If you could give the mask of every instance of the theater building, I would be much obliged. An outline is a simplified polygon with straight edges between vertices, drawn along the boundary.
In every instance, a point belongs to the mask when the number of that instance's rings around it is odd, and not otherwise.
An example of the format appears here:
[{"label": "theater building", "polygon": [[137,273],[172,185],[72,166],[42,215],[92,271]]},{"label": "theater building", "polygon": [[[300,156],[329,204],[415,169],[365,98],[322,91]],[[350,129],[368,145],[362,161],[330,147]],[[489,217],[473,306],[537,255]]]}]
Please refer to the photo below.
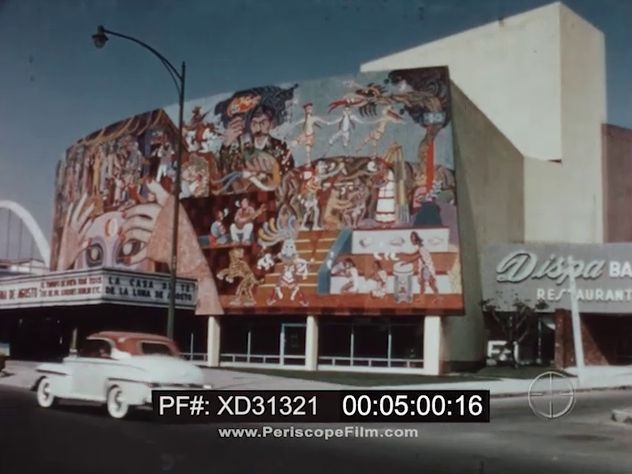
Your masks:
[{"label": "theater building", "polygon": [[[185,134],[178,138],[174,105],[110,124],[71,145],[57,169],[51,262],[53,272],[120,272],[152,280],[169,270],[176,147],[180,139],[184,149],[180,203],[178,276],[195,283],[195,302],[184,306],[179,343],[183,347],[193,335],[193,352],[203,352],[209,366],[274,366],[309,370],[400,371],[433,374],[480,365],[484,361],[487,334],[479,302],[497,284],[483,276],[495,264],[483,257],[493,245],[541,243],[602,245],[605,241],[630,240],[629,229],[615,218],[625,205],[626,184],[616,163],[626,160],[625,131],[606,126],[605,45],[603,34],[563,5],[557,3],[366,63],[360,73],[320,80],[258,87],[188,101],[185,105]],[[100,297],[98,305],[111,312],[109,299]],[[123,316],[110,324],[114,330],[128,320]],[[160,327],[161,316],[147,316]]]}]

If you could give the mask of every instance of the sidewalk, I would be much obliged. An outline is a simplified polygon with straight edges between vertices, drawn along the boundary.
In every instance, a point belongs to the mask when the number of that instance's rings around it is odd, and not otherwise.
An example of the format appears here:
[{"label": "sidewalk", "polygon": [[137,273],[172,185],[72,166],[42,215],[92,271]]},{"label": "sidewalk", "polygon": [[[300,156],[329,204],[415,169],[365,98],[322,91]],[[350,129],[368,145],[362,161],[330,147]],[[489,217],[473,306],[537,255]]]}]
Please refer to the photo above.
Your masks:
[{"label": "sidewalk", "polygon": [[[205,382],[211,384],[215,389],[224,390],[335,390],[349,388],[341,385],[324,382],[310,381],[274,376],[219,369],[204,368]],[[37,379],[38,375],[35,369],[41,362],[7,360],[4,373],[0,374],[0,385],[30,389]]]},{"label": "sidewalk", "polygon": [[[261,374],[221,369],[204,368],[207,383],[220,390],[387,390],[489,390],[492,396],[515,396],[526,395],[532,382],[531,379],[502,378],[495,380],[488,380],[435,383],[363,387],[284,377],[280,375]],[[632,387],[632,366],[619,367],[605,366],[601,367],[587,367],[585,371],[586,376],[580,385],[578,378],[569,378],[572,385],[578,391]],[[0,375],[0,385],[5,385],[22,388],[30,388],[37,379],[35,368],[39,363],[33,362],[9,360],[4,374]],[[567,373],[576,374],[576,368],[566,368]]]}]

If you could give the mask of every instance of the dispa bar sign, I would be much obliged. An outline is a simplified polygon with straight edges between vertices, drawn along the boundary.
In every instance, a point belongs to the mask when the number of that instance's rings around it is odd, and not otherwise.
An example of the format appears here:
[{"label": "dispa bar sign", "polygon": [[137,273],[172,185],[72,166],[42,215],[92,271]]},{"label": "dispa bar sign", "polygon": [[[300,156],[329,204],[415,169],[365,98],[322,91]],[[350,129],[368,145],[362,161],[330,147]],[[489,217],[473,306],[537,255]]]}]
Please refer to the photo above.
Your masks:
[{"label": "dispa bar sign", "polygon": [[[93,304],[106,303],[164,307],[168,305],[170,292],[168,276],[107,269],[59,272],[44,275],[15,277],[0,280],[0,309],[7,308]],[[176,286],[176,307],[194,309],[196,302],[196,281],[187,279],[178,279]]]},{"label": "dispa bar sign", "polygon": [[509,244],[489,246],[484,253],[481,269],[484,299],[491,299],[501,310],[511,310],[513,303],[516,299],[533,304],[539,301],[547,302],[549,310],[570,308],[570,275],[573,274],[576,284],[576,296],[579,303],[580,311],[611,313],[632,313],[632,244],[622,243],[618,244]]}]

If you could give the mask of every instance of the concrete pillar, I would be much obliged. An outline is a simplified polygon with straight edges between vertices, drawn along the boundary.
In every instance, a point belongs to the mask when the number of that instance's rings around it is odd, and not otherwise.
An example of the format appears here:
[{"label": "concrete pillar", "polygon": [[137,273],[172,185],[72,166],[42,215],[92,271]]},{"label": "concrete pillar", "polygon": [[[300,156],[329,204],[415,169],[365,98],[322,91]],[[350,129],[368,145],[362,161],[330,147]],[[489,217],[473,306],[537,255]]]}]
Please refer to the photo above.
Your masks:
[{"label": "concrete pillar", "polygon": [[220,356],[220,334],[221,328],[219,318],[211,315],[208,319],[207,336],[207,365],[210,367],[215,367],[219,366]]},{"label": "concrete pillar", "polygon": [[306,334],[305,357],[305,369],[309,371],[313,371],[317,370],[318,364],[318,320],[316,316],[308,315],[306,322]]},{"label": "concrete pillar", "polygon": [[443,325],[442,318],[438,316],[425,316],[424,321],[424,330],[423,334],[424,340],[424,371],[429,375],[440,375],[441,369],[443,342]]}]

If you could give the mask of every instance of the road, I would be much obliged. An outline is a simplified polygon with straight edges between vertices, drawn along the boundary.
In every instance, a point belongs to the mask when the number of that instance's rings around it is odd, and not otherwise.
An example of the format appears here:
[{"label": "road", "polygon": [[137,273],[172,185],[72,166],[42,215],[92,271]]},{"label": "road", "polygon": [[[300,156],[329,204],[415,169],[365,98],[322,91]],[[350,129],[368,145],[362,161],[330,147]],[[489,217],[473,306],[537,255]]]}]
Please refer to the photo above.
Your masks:
[{"label": "road", "polygon": [[4,474],[23,473],[174,473],[298,473],[439,473],[479,474],[506,473],[632,473],[632,428],[608,421],[611,408],[632,405],[632,391],[616,391],[580,393],[574,411],[558,421],[544,421],[531,414],[525,398],[497,399],[492,401],[492,421],[488,424],[429,424],[399,425],[420,430],[418,437],[405,439],[346,438],[340,439],[221,439],[217,433],[218,425],[164,424],[155,422],[146,413],[138,413],[129,421],[110,420],[99,406],[65,406],[47,410],[37,407],[33,394],[21,389],[0,387],[0,472]]}]

